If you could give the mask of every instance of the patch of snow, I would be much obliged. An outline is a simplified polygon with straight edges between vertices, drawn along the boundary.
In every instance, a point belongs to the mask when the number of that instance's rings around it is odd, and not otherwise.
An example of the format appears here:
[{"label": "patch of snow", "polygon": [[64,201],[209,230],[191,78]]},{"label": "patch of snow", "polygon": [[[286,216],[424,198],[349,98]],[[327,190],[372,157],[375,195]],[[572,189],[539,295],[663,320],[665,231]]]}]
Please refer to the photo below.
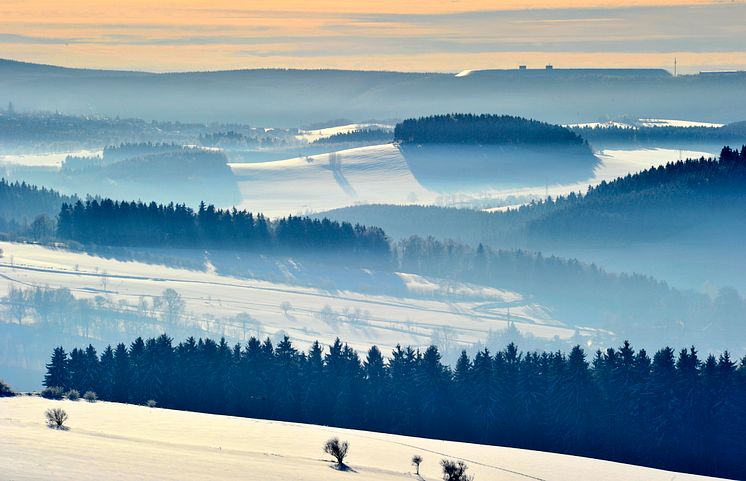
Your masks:
[{"label": "patch of snow", "polygon": [[641,126],[648,127],[695,127],[718,128],[723,127],[724,124],[716,123],[693,121],[681,120],[665,119],[641,118],[639,121]]},{"label": "patch of snow", "polygon": [[81,150],[77,151],[58,153],[28,154],[0,154],[0,164],[13,165],[31,167],[51,167],[59,169],[67,156],[91,157],[102,156],[103,150]]},{"label": "patch of snow", "polygon": [[[397,296],[348,291],[336,291],[295,285],[289,282],[272,282],[250,278],[237,278],[219,274],[210,267],[197,271],[130,261],[126,262],[37,245],[0,242],[5,255],[0,261],[0,297],[5,296],[12,286],[26,289],[32,287],[68,288],[75,297],[91,299],[102,294],[115,303],[122,300],[134,306],[141,297],[159,297],[167,287],[181,293],[190,319],[215,319],[204,327],[215,334],[235,338],[240,337],[240,327],[232,320],[237,314],[249,313],[260,322],[266,336],[284,330],[303,347],[314,340],[329,342],[339,336],[356,349],[366,350],[374,343],[387,350],[400,343],[416,346],[428,345],[433,331],[447,327],[452,329],[454,341],[466,345],[485,340],[489,332],[504,329],[508,325],[505,308],[510,303],[511,312],[519,312],[521,306],[527,306],[526,314],[515,323],[518,330],[542,338],[560,337],[567,340],[576,330],[550,318],[545,309],[527,301],[519,293],[477,285],[451,282],[404,273],[397,274],[406,290]],[[335,312],[335,319],[325,319],[321,312],[327,305]],[[292,306],[291,320],[281,305],[286,302]]]},{"label": "patch of snow", "polygon": [[296,139],[311,143],[323,138],[327,138],[333,135],[347,133],[359,130],[368,129],[394,129],[393,125],[374,123],[356,123],[354,124],[350,124],[314,130],[301,130]]},{"label": "patch of snow", "polygon": [[[561,481],[668,481],[673,479],[684,481],[716,479],[581,457],[503,447],[444,441],[314,425],[197,413],[99,401],[95,403],[47,400],[39,397],[0,398],[0,471],[5,479],[41,480],[58,479],[126,481],[134,478],[161,481],[214,481],[232,479],[319,481],[350,479],[358,481],[403,481],[415,479],[410,461],[413,454],[419,454],[424,460],[420,468],[421,479],[441,479],[440,460],[446,458],[465,460],[469,467],[467,472],[479,480],[521,481],[527,479]],[[332,461],[322,451],[323,442],[334,436],[351,443],[347,463],[354,473],[332,470]],[[46,428],[42,414],[48,409],[60,407],[68,413],[67,432]]]},{"label": "patch of snow", "polygon": [[229,164],[237,179],[242,197],[241,207],[262,212],[271,216],[322,211],[356,204],[373,203],[407,204],[432,202],[435,195],[423,187],[412,174],[406,161],[396,146],[392,144],[384,144],[278,161],[254,163],[233,163]]}]

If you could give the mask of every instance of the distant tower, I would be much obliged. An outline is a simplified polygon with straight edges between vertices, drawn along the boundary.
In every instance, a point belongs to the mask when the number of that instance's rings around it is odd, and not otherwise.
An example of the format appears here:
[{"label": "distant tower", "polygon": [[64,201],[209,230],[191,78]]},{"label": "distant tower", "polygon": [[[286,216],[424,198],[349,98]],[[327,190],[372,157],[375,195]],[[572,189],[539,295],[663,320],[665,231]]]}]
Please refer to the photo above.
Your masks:
[{"label": "distant tower", "polygon": [[677,60],[678,59],[674,58],[674,77],[678,76],[677,75]]},{"label": "distant tower", "polygon": [[15,112],[14,107],[12,102],[9,102],[7,108],[7,113],[12,114],[16,113]]}]

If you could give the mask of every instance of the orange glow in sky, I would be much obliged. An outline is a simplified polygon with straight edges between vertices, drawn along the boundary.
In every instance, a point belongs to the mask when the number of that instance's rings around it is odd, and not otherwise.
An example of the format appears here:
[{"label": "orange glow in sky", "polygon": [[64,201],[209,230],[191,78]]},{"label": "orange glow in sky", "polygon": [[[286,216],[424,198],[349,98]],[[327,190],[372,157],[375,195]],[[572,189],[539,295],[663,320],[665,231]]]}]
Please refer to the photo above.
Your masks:
[{"label": "orange glow in sky", "polygon": [[620,9],[616,0],[512,0],[496,1],[474,0],[426,1],[408,0],[381,0],[373,2],[318,0],[253,1],[137,0],[116,1],[70,0],[3,0],[0,5],[0,57],[69,66],[167,71],[275,67],[379,69],[431,71],[457,71],[464,69],[513,67],[517,64],[622,67],[668,67],[676,55],[682,71],[712,68],[746,68],[746,28],[740,19],[746,18],[746,2],[726,2],[633,0]]}]

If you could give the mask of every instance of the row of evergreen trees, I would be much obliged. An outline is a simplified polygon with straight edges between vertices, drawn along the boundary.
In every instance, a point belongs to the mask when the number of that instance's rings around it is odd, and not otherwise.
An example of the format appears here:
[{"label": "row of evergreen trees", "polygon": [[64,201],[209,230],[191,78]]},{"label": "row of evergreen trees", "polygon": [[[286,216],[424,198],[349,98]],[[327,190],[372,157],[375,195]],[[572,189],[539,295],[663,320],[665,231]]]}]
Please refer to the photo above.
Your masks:
[{"label": "row of evergreen trees", "polygon": [[192,338],[175,345],[167,335],[145,340],[138,338],[129,346],[107,347],[100,356],[93,347],[72,350],[69,357],[62,347],[55,348],[44,381],[45,386],[97,392],[101,399],[135,403],[157,401],[158,405],[169,408],[321,424],[455,440],[504,445],[582,455],[684,471],[744,479],[746,472],[742,451],[746,427],[746,358],[738,364],[726,353],[701,360],[694,347],[678,352],[666,347],[652,356],[625,343],[619,348],[596,352],[590,362],[579,345],[569,352],[521,352],[512,344],[494,354],[485,349],[470,359],[464,351],[453,369],[443,365],[437,348],[431,346],[423,351],[397,346],[387,360],[375,345],[362,360],[355,350],[338,340],[326,349],[316,341],[307,352],[299,352],[287,337],[276,345],[252,337],[244,346]]},{"label": "row of evergreen trees", "polygon": [[429,143],[529,145],[557,144],[562,145],[582,145],[586,142],[578,135],[565,127],[509,115],[471,114],[446,114],[404,120],[395,126],[394,135],[395,141],[406,143]]},{"label": "row of evergreen trees", "polygon": [[589,127],[572,127],[571,129],[589,142],[640,143],[673,141],[678,142],[713,142],[718,143],[741,142],[746,136],[746,122],[738,122],[719,127],[701,127],[697,126],[689,127],[663,126],[630,128],[617,126]]},{"label": "row of evergreen trees", "polygon": [[546,245],[546,241],[576,243],[579,237],[585,242],[604,241],[621,242],[637,240],[648,241],[670,236],[694,227],[705,221],[724,219],[731,230],[742,228],[743,201],[746,197],[746,145],[739,150],[725,146],[717,158],[689,159],[651,168],[590,187],[585,195],[572,194],[520,207],[517,211],[493,214],[506,224],[505,230],[523,231],[530,239]]},{"label": "row of evergreen trees", "polygon": [[197,212],[183,204],[163,204],[92,199],[85,202],[63,203],[58,217],[57,234],[60,239],[77,241],[86,244],[121,246],[256,249],[286,249],[328,251],[337,254],[357,254],[388,258],[390,249],[386,236],[382,229],[323,219],[293,216],[271,221],[260,214],[255,215],[242,209],[223,210],[201,203]]},{"label": "row of evergreen trees", "polygon": [[[53,190],[17,181],[11,182],[3,178],[0,181],[0,226],[7,225],[10,231],[12,225],[19,227],[26,223],[30,223],[39,215],[55,216],[64,202],[74,202],[77,198],[63,195]],[[1,227],[0,232],[5,231]]]}]

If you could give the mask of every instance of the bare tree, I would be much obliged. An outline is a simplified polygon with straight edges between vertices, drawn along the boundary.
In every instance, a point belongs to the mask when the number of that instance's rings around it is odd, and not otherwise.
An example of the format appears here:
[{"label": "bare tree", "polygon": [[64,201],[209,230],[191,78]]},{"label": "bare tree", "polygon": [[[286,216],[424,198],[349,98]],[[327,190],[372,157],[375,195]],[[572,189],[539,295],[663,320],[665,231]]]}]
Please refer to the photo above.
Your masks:
[{"label": "bare tree", "polygon": [[59,408],[54,408],[46,411],[45,414],[48,426],[51,428],[62,430],[68,429],[64,425],[68,418],[67,413],[63,409]]},{"label": "bare tree", "polygon": [[185,303],[178,292],[173,289],[169,288],[163,291],[161,298],[163,302],[162,307],[162,312],[164,320],[169,323],[175,324],[183,316],[185,309]]},{"label": "bare tree", "polygon": [[21,324],[26,314],[28,307],[27,308],[28,297],[22,289],[18,289],[12,285],[7,296],[8,308],[11,317],[19,324]]},{"label": "bare tree", "polygon": [[291,311],[292,310],[292,306],[290,302],[286,301],[285,301],[280,304],[280,307],[285,315],[287,316],[290,310]]},{"label": "bare tree", "polygon": [[335,437],[330,439],[325,443],[324,448],[324,452],[330,455],[336,459],[338,467],[344,467],[344,458],[346,457],[349,447],[348,441],[341,441]]},{"label": "bare tree", "polygon": [[443,481],[472,481],[474,477],[466,474],[465,473],[468,467],[462,460],[456,461],[445,459],[441,459],[441,465],[443,469]]},{"label": "bare tree", "polygon": [[419,455],[414,455],[411,460],[412,464],[416,467],[416,475],[419,476],[419,469],[420,465],[423,460],[423,458]]}]

